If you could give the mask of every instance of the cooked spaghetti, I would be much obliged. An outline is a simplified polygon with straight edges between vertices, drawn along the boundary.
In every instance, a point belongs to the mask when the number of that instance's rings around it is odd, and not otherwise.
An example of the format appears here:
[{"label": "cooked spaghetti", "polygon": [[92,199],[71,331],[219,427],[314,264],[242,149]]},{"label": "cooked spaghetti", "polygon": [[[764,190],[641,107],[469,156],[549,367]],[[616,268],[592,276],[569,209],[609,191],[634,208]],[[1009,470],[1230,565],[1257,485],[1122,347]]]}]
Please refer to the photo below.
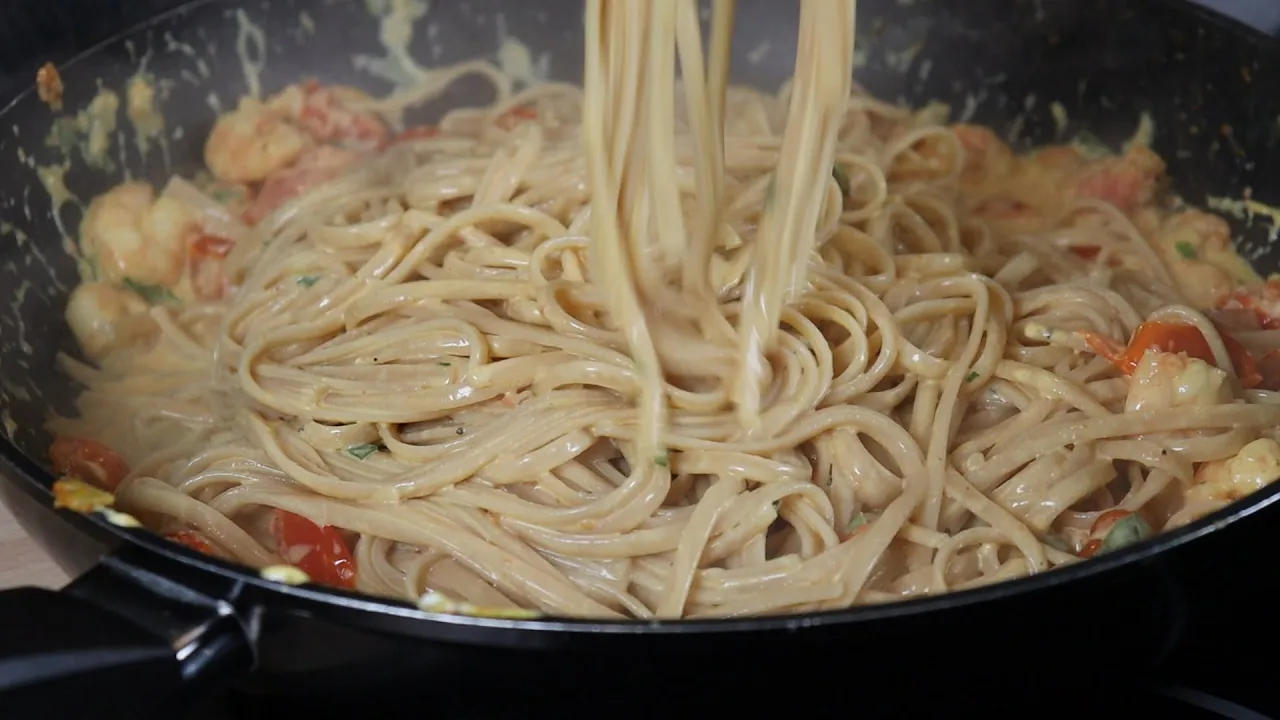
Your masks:
[{"label": "cooked spaghetti", "polygon": [[90,276],[72,295],[66,316],[91,362],[65,361],[83,387],[78,418],[53,420],[55,470],[101,487],[150,528],[201,551],[258,567],[293,565],[317,583],[442,605],[595,617],[684,618],[813,611],[950,591],[1046,571],[1193,521],[1278,478],[1280,284],[1264,284],[1232,250],[1226,222],[1161,197],[1162,161],[1138,142],[1117,153],[1060,145],[1019,157],[983,127],[947,125],[937,107],[915,112],[877,101],[852,85],[854,0],[802,0],[795,79],[776,96],[728,85],[733,0],[717,0],[705,39],[694,0],[645,3],[587,0],[585,87],[550,84],[519,91],[483,62],[455,69],[494,80],[495,105],[451,111],[436,126],[402,129],[398,120],[427,90],[375,100],[353,90],[303,82],[220,117],[206,145],[207,178],[172,179],[158,195],[146,183],[127,183],[94,200],[80,231]]}]

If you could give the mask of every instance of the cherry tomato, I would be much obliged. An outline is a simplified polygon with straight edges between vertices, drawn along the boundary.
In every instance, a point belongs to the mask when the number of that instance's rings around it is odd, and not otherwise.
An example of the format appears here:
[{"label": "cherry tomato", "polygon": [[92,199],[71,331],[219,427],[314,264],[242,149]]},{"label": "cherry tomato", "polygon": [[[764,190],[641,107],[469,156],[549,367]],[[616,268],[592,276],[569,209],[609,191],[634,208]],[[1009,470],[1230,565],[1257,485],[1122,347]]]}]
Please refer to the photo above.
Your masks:
[{"label": "cherry tomato", "polygon": [[[1163,322],[1144,322],[1137,330],[1126,348],[1122,348],[1115,343],[1094,333],[1084,333],[1084,338],[1093,350],[1110,361],[1126,374],[1132,374],[1143,356],[1149,350],[1171,353],[1180,353],[1212,363],[1214,359],[1206,339],[1196,327],[1187,324]],[[1221,336],[1240,380],[1246,388],[1256,387],[1261,381],[1256,360],[1234,337],[1219,328]]]},{"label": "cherry tomato", "polygon": [[288,562],[302,570],[317,583],[345,589],[355,588],[356,568],[354,557],[340,529],[330,526],[320,526],[301,516],[281,509],[275,509],[270,526],[278,554]]},{"label": "cherry tomato", "polygon": [[1107,535],[1116,523],[1131,515],[1130,511],[1117,509],[1101,513],[1095,521],[1090,532],[1091,539],[1086,544],[1080,553],[1080,557],[1089,558],[1093,557],[1101,547]]},{"label": "cherry tomato", "polygon": [[303,85],[305,97],[298,120],[299,124],[313,137],[322,143],[359,144],[380,147],[386,142],[387,128],[374,114],[349,109],[342,89],[322,86],[318,81],[310,80]]},{"label": "cherry tomato", "polygon": [[169,540],[187,547],[198,552],[209,555],[217,555],[212,546],[202,534],[192,530],[183,530],[164,536]]},{"label": "cherry tomato", "polygon": [[108,491],[113,491],[128,474],[129,468],[122,458],[108,446],[95,440],[71,437],[57,437],[48,451],[55,473],[74,477]]},{"label": "cherry tomato", "polygon": [[1222,310],[1245,310],[1254,313],[1262,329],[1280,329],[1280,279],[1273,278],[1258,286],[1237,289],[1220,300],[1217,307]]},{"label": "cherry tomato", "polygon": [[498,117],[495,121],[495,125],[503,130],[510,131],[525,121],[537,119],[538,115],[535,109],[527,105],[520,105],[505,112]]},{"label": "cherry tomato", "polygon": [[236,244],[233,240],[213,235],[201,234],[193,241],[189,255],[188,270],[194,294],[201,300],[210,301],[222,298],[227,288],[227,281],[225,273],[225,259]]}]

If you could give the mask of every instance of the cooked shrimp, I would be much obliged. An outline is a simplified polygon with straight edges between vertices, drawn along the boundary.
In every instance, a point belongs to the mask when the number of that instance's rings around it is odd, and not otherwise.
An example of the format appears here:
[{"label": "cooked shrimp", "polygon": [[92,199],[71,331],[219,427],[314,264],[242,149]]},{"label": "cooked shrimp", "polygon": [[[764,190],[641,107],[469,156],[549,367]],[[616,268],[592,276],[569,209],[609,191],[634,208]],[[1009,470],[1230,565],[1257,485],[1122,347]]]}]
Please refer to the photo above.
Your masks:
[{"label": "cooked shrimp", "polygon": [[1126,402],[1126,412],[1224,404],[1232,401],[1231,390],[1227,382],[1227,373],[1202,360],[1175,353],[1148,351],[1140,359],[1132,375]]},{"label": "cooked shrimp", "polygon": [[291,85],[267,101],[268,106],[294,120],[314,140],[321,143],[332,143],[369,149],[382,146],[390,135],[386,127],[374,114],[352,110],[351,106],[369,100],[369,96],[360,90],[344,86],[323,86],[312,80],[299,85]]},{"label": "cooked shrimp", "polygon": [[378,148],[387,143],[388,129],[374,114],[352,110],[350,106],[368,97],[353,88],[320,86],[315,80],[299,85],[291,85],[263,102],[244,98],[236,110],[219,118],[209,138],[205,151],[206,163],[216,178],[237,183],[259,182],[295,163],[316,145],[336,144],[362,150]]},{"label": "cooked shrimp", "polygon": [[156,198],[152,187],[142,182],[125,182],[92,201],[81,227],[82,246],[86,254],[96,261],[101,278],[116,285],[127,280],[144,285],[152,285],[170,289],[176,287],[183,277],[187,239],[198,226],[195,217],[185,205],[166,197]]},{"label": "cooked shrimp", "polygon": [[1193,305],[1199,307],[1211,307],[1234,289],[1237,282],[1226,269],[1206,259],[1218,257],[1231,250],[1231,230],[1224,219],[1196,210],[1174,214],[1159,229],[1155,244],[1178,285]]},{"label": "cooked shrimp", "polygon": [[1194,478],[1195,483],[1186,493],[1182,508],[1172,516],[1166,526],[1166,530],[1176,528],[1194,521],[1219,509],[1234,501],[1258,491],[1280,479],[1280,444],[1270,438],[1262,438],[1245,445],[1234,457],[1203,463],[1197,468]]},{"label": "cooked shrimp", "polygon": [[122,347],[142,341],[155,333],[159,328],[148,313],[148,304],[136,294],[102,282],[90,282],[78,286],[70,296],[65,313],[66,320],[83,351],[91,358],[100,358]]},{"label": "cooked shrimp", "polygon": [[1094,198],[1106,201],[1123,211],[1129,212],[1152,199],[1165,170],[1165,165],[1162,159],[1147,147],[1135,146],[1119,157],[1105,159],[1088,165],[1077,177],[1069,193],[1076,197]]},{"label": "cooked shrimp", "polygon": [[214,176],[221,180],[239,183],[261,181],[271,174],[294,163],[311,145],[310,137],[286,116],[251,98],[243,98],[236,110],[219,117],[212,130],[205,147],[205,161]]}]

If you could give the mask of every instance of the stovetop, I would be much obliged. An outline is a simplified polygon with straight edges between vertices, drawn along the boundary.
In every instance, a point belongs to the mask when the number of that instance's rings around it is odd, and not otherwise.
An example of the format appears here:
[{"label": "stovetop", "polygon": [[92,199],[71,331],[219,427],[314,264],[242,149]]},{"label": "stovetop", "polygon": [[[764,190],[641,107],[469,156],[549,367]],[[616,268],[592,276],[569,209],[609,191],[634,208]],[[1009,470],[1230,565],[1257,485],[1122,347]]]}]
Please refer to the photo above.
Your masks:
[{"label": "stovetop", "polygon": [[[510,720],[547,717],[565,720],[576,718],[640,718],[660,716],[629,711],[625,696],[604,704],[596,702],[585,703],[564,697],[541,700],[533,697],[475,698],[472,705],[453,707],[448,704],[404,705],[399,700],[365,697],[283,698],[262,698],[223,692],[204,699],[187,720],[278,720],[288,712],[314,720],[325,718],[373,718],[411,716],[421,714],[440,720]],[[1260,692],[1227,696],[1214,689],[1180,685],[1166,685],[1140,688],[1120,695],[1089,697],[1086,678],[1082,678],[1081,693],[1076,697],[1044,697],[1034,704],[991,706],[974,698],[956,699],[951,709],[991,718],[1012,717],[1117,717],[1123,712],[1164,720],[1202,720],[1227,718],[1233,720],[1268,720],[1280,717],[1280,688],[1269,698],[1259,698]],[[726,705],[703,700],[685,703],[676,695],[671,698],[671,714],[702,713],[726,710]],[[815,712],[828,712],[838,703],[834,698],[811,707]],[[921,709],[894,715],[898,717],[931,717],[935,714]],[[808,714],[809,707],[789,702],[784,706],[793,713]],[[724,697],[741,696],[742,688],[735,688]],[[760,710],[773,714],[766,703]],[[858,713],[866,718],[876,714]]]}]

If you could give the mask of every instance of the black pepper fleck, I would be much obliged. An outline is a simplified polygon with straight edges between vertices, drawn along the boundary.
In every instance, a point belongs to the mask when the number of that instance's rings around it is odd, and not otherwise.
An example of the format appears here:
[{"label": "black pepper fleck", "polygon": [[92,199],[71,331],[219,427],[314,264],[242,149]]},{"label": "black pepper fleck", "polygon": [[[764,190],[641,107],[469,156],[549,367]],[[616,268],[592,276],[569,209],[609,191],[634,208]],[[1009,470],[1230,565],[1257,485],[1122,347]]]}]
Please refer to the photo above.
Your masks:
[{"label": "black pepper fleck", "polygon": [[460,436],[465,434],[465,429],[462,427],[458,427],[456,430],[456,434]]}]

